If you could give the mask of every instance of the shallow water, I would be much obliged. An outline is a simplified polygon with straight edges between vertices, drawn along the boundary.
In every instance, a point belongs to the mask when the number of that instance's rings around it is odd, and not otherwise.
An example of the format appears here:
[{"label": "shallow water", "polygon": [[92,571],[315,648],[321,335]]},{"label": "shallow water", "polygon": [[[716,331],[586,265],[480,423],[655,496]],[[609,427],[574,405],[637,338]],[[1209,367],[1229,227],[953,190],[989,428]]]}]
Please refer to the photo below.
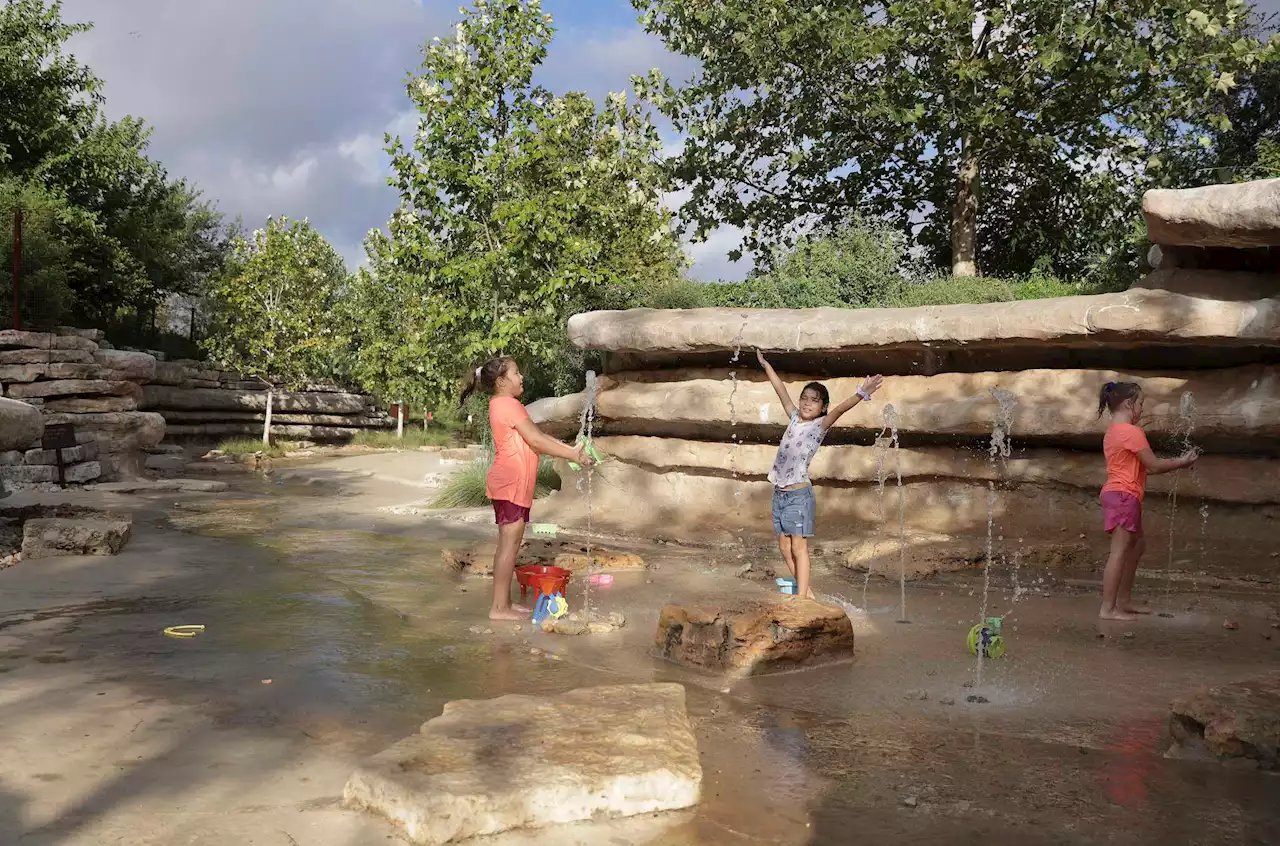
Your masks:
[{"label": "shallow water", "polygon": [[[666,602],[720,602],[765,588],[733,577],[737,555],[632,544],[656,569],[622,574],[592,592],[597,610],[625,612],[628,626],[610,635],[564,638],[485,620],[490,581],[453,573],[440,562],[441,550],[489,539],[490,526],[396,517],[354,507],[359,488],[269,484],[254,480],[236,495],[161,505],[118,564],[123,570],[158,550],[190,557],[189,572],[144,584],[104,586],[97,593],[131,598],[56,605],[43,587],[16,604],[0,604],[0,669],[21,667],[37,653],[30,643],[5,653],[3,636],[27,637],[39,614],[63,624],[47,653],[162,699],[202,702],[219,726],[278,736],[304,736],[328,754],[367,754],[396,741],[453,699],[559,692],[583,685],[660,680],[684,682],[704,762],[704,801],[695,811],[656,819],[501,838],[493,843],[844,844],[863,836],[926,843],[1059,843],[1274,842],[1280,839],[1280,778],[1161,758],[1168,701],[1196,684],[1228,680],[1271,669],[1280,653],[1266,618],[1242,617],[1239,631],[1224,631],[1219,607],[1267,607],[1275,595],[1216,596],[1219,606],[1100,630],[1093,595],[1024,570],[1022,578],[1036,587],[1006,624],[1007,657],[988,662],[981,694],[990,701],[971,705],[972,660],[963,645],[982,583],[967,575],[910,585],[913,624],[898,625],[899,585],[872,579],[864,609],[846,605],[858,638],[854,662],[781,675],[734,679],[704,676],[651,658],[654,622]],[[814,560],[817,591],[855,596],[863,581],[823,559]],[[208,634],[180,643],[154,634],[177,620],[205,622]],[[1009,600],[1001,583],[992,585],[993,607]],[[582,599],[579,583],[570,586],[570,606]]]}]

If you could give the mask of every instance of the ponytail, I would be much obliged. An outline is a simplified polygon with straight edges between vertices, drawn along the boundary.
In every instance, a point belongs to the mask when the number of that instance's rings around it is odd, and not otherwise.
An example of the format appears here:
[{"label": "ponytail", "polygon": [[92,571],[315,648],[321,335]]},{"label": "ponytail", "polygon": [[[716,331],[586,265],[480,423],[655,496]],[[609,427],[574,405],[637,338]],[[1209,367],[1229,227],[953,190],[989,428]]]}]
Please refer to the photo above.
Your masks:
[{"label": "ponytail", "polygon": [[1141,386],[1134,382],[1108,382],[1100,388],[1097,414],[1100,419],[1104,411],[1114,412],[1127,401],[1138,397],[1141,393]]},{"label": "ponytail", "polygon": [[481,388],[487,393],[492,393],[499,378],[505,374],[512,359],[506,356],[494,356],[485,361],[482,365],[469,372],[464,378],[463,389],[459,401],[459,407],[463,406],[471,394]]}]

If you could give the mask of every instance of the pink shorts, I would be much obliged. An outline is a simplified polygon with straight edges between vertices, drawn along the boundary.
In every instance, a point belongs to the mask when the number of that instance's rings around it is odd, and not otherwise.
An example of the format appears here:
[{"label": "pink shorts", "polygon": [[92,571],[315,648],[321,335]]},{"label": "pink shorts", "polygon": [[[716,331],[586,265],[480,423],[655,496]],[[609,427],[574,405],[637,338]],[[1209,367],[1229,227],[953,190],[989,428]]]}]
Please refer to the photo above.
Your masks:
[{"label": "pink shorts", "polygon": [[519,522],[528,522],[531,512],[531,508],[518,505],[507,500],[493,500],[492,503],[495,515],[495,521],[498,526]]},{"label": "pink shorts", "polygon": [[1133,534],[1142,534],[1142,501],[1131,494],[1119,491],[1104,491],[1100,498],[1103,511],[1105,532],[1111,534],[1118,526]]}]

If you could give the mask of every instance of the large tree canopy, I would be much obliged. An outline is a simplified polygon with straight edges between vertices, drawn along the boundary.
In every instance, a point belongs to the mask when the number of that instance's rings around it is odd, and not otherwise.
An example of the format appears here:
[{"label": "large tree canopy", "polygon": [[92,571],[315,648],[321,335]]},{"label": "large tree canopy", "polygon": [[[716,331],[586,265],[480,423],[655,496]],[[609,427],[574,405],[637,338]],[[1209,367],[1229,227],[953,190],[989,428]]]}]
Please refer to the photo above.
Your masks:
[{"label": "large tree canopy", "polygon": [[[882,0],[854,4],[815,0],[633,0],[647,29],[663,38],[669,49],[699,59],[702,68],[686,86],[675,88],[657,72],[635,81],[687,137],[683,151],[673,162],[674,175],[692,191],[681,215],[696,236],[724,223],[745,228],[743,248],[760,253],[815,221],[838,222],[854,212],[892,219],[905,230],[923,228],[922,241],[947,257],[955,275],[975,275],[980,255],[990,261],[1039,242],[1042,229],[1074,218],[1107,217],[1091,200],[1091,191],[1113,191],[1163,167],[1170,153],[1206,124],[1226,126],[1218,98],[1271,52],[1249,36],[1250,10],[1242,0],[1007,0],[997,3],[962,0]],[[1005,242],[984,252],[982,238]],[[1051,209],[1049,221],[1027,209]]]},{"label": "large tree canopy", "polygon": [[[544,386],[560,370],[566,316],[630,285],[668,278],[679,272],[680,248],[660,199],[665,186],[657,135],[644,113],[620,94],[610,94],[602,110],[581,92],[557,95],[533,83],[534,70],[544,60],[554,29],[537,0],[479,0],[464,13],[453,38],[428,44],[421,70],[409,80],[408,93],[420,113],[415,137],[389,140],[393,171],[391,182],[400,194],[400,207],[389,222],[389,236],[375,235],[369,240],[370,270],[354,281],[369,307],[354,310],[357,373],[393,398],[411,380],[435,401],[453,393],[458,377],[498,351],[515,355]],[[396,339],[405,346],[393,354],[378,339]]]},{"label": "large tree canopy", "polygon": [[[7,201],[0,214],[7,223],[0,230],[7,234],[14,206],[33,200],[23,267],[30,270],[26,300],[28,318],[40,320],[80,320],[100,325],[115,318],[121,310],[152,311],[167,295],[197,293],[223,262],[229,244],[219,215],[185,182],[171,179],[161,165],[146,157],[149,129],[136,117],[110,122],[102,115],[102,84],[91,70],[63,50],[68,39],[90,26],[63,22],[60,3],[43,0],[8,0],[0,9],[0,193]],[[0,251],[3,279],[9,282],[11,239],[6,237]]]}]

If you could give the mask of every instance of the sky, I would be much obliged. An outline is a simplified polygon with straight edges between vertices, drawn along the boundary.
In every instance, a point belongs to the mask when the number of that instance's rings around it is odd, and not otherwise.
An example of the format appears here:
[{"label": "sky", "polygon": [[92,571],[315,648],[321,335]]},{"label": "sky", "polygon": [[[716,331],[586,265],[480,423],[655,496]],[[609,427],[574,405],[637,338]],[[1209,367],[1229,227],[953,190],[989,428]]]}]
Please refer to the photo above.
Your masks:
[{"label": "sky", "polygon": [[[381,150],[384,131],[411,133],[414,124],[403,86],[405,75],[420,64],[422,46],[433,37],[448,35],[459,12],[456,0],[63,0],[64,20],[94,22],[93,31],[75,37],[67,48],[103,78],[108,116],[136,115],[153,127],[151,152],[174,176],[190,179],[228,216],[242,215],[248,226],[260,225],[270,214],[310,219],[354,269],[363,259],[362,241],[370,229],[384,226],[396,204],[396,193],[385,184],[389,164]],[[599,98],[609,90],[629,90],[629,76],[656,67],[681,80],[694,68],[689,59],[668,54],[659,40],[643,32],[628,0],[543,0],[543,10],[553,15],[558,31],[538,80],[554,91],[583,90]],[[731,264],[727,254],[738,244],[735,231],[717,231],[706,243],[688,245],[695,278],[740,279],[750,270],[749,259]]]}]

